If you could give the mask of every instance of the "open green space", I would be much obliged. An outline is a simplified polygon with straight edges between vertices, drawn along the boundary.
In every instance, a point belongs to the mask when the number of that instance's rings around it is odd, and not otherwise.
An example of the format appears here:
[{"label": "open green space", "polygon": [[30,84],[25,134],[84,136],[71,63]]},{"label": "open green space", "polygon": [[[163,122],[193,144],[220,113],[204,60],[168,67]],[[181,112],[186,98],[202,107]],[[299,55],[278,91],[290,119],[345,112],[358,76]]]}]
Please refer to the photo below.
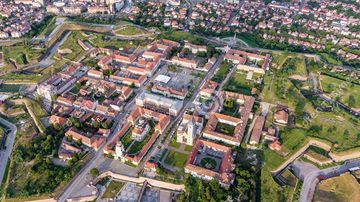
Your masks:
[{"label": "open green space", "polygon": [[188,152],[190,152],[192,150],[193,146],[189,145],[185,145],[185,146],[184,150]]},{"label": "open green space", "polygon": [[104,199],[111,198],[115,198],[119,192],[125,184],[125,183],[117,181],[114,181],[114,180],[110,182],[108,186],[107,186],[105,191],[102,197]]},{"label": "open green space", "polygon": [[306,99],[296,87],[288,78],[280,76],[276,71],[271,71],[273,72],[267,73],[264,77],[264,87],[260,96],[264,102],[268,102],[274,104],[281,104],[289,107],[289,108],[294,110],[300,101],[305,106],[301,108],[307,111],[313,111],[313,109],[310,102],[306,101]]},{"label": "open green space", "polygon": [[10,73],[7,74],[2,76],[0,76],[0,79],[4,79],[6,82],[17,83],[15,82],[24,83],[36,83],[43,79],[43,76],[38,74],[29,74],[31,75],[26,74]]},{"label": "open green space", "polygon": [[46,49],[40,48],[34,48],[29,45],[19,45],[21,44],[14,46],[9,46],[3,47],[4,61],[8,64],[10,60],[15,61],[17,65],[23,65],[27,64],[31,62],[34,62],[39,59],[42,54],[44,54],[45,50]]},{"label": "open green space", "polygon": [[323,201],[332,202],[343,201],[354,202],[358,201],[359,198],[360,200],[360,186],[359,184],[354,177],[350,173],[346,173],[346,174],[325,180],[320,182],[317,187],[314,196],[314,201]]},{"label": "open green space", "polygon": [[205,44],[205,40],[200,37],[188,32],[178,31],[167,31],[162,33],[157,37],[160,38],[164,38],[170,40],[176,41],[178,42],[182,42],[185,40],[191,43],[201,45]]},{"label": "open green space", "polygon": [[214,76],[213,76],[211,80],[217,82],[217,83],[221,83],[226,77],[232,66],[233,65],[228,62],[224,61],[223,61],[220,66],[218,70],[216,72]]},{"label": "open green space", "polygon": [[329,96],[333,99],[339,101],[344,104],[352,108],[360,108],[360,85],[359,85],[349,82],[332,77],[326,75],[322,75],[320,76],[321,84],[323,89],[327,94]]},{"label": "open green space", "polygon": [[127,27],[123,27],[116,30],[115,31],[116,34],[121,35],[131,36],[134,35],[140,35],[145,33],[144,30],[141,29],[134,26],[125,26]]},{"label": "open green space", "polygon": [[216,168],[217,164],[216,160],[210,157],[206,157],[202,159],[201,158],[200,165],[203,167],[207,169],[211,169],[211,170]]},{"label": "open green space", "polygon": [[56,24],[56,17],[54,16],[52,16],[47,19],[46,20],[44,26],[44,27],[38,36],[40,38],[48,36],[55,28],[56,27],[55,22]]},{"label": "open green space", "polygon": [[258,90],[261,86],[255,82],[261,76],[254,73],[252,80],[246,80],[247,72],[239,71],[237,71],[233,73],[225,85],[224,84],[223,90],[239,93],[247,95],[251,95],[251,91],[253,88],[257,88]]},{"label": "open green space", "polygon": [[273,68],[280,69],[284,63],[287,59],[289,57],[293,56],[293,54],[285,52],[281,52],[283,53],[273,53],[272,56],[271,67]]},{"label": "open green space", "polygon": [[0,87],[0,92],[19,92],[19,89],[23,86],[21,85],[5,84],[1,84]]},{"label": "open green space", "polygon": [[78,40],[84,40],[88,38],[84,36],[82,32],[76,31],[72,31],[66,40],[59,48],[60,49],[68,49],[72,52],[65,55],[64,54],[64,58],[71,60],[74,60],[79,55],[86,51],[78,44]]},{"label": "open green space", "polygon": [[325,150],[321,148],[313,146],[310,146],[307,152],[305,153],[311,157],[320,161],[324,161],[329,160],[328,155],[328,151]]},{"label": "open green space", "polygon": [[127,149],[133,141],[131,138],[132,134],[133,127],[132,129],[131,127],[121,139],[121,143],[122,143],[125,149]]},{"label": "open green space", "polygon": [[135,40],[131,41],[127,40],[122,40],[112,39],[107,36],[108,35],[102,34],[97,34],[93,33],[90,40],[96,47],[113,49],[114,50],[125,49],[123,50],[134,48],[136,48],[140,46],[145,46],[147,45],[145,40]]},{"label": "open green space", "polygon": [[299,75],[305,77],[307,76],[305,60],[304,56],[301,56],[299,55],[295,57],[287,57],[287,58],[282,65],[281,70],[280,72],[289,76],[292,75]]},{"label": "open green space", "polygon": [[176,137],[177,139],[177,134],[174,134],[171,139],[169,143],[169,146],[176,148],[178,148],[182,145],[179,143],[178,144]]},{"label": "open green space", "polygon": [[231,135],[234,135],[235,126],[220,122],[218,122],[216,126],[215,131],[223,134],[229,135],[233,136]]},{"label": "open green space", "polygon": [[184,166],[186,162],[188,155],[186,154],[181,153],[171,150],[169,150],[168,154],[165,159],[164,162],[169,165],[179,168],[184,168]]},{"label": "open green space", "polygon": [[235,100],[230,98],[226,98],[224,101],[223,106],[221,113],[226,115],[236,117],[240,117],[239,110],[239,105]]}]

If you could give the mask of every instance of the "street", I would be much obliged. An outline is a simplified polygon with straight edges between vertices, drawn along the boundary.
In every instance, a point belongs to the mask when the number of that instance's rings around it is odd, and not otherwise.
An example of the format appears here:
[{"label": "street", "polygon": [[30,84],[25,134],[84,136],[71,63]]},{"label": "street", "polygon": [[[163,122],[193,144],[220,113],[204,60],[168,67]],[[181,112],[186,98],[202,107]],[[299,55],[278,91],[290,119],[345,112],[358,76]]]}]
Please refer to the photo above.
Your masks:
[{"label": "street", "polygon": [[5,177],[6,176],[4,176],[7,164],[13,148],[13,146],[17,131],[17,127],[13,124],[9,122],[2,118],[0,118],[0,123],[8,127],[11,131],[8,135],[7,137],[5,147],[6,145],[6,150],[4,151],[0,151],[0,184]]}]

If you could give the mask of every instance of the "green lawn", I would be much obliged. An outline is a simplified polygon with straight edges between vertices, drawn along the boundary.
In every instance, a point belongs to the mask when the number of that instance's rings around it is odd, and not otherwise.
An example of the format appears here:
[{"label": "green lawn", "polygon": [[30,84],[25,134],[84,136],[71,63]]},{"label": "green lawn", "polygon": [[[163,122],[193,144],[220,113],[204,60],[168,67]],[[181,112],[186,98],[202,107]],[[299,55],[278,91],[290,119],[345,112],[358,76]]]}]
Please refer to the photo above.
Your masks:
[{"label": "green lawn", "polygon": [[82,33],[82,32],[77,31],[73,31],[68,37],[66,41],[58,48],[61,49],[70,49],[72,52],[64,56],[66,59],[73,60],[79,55],[86,51],[78,44],[78,40],[82,40],[87,39]]},{"label": "green lawn", "polygon": [[107,48],[117,50],[121,48],[124,49],[136,48],[139,46],[145,46],[147,45],[145,41],[146,40],[140,40],[132,41],[124,40],[108,39],[105,34],[92,34],[92,36],[90,40],[96,47]]},{"label": "green lawn", "polygon": [[360,85],[355,84],[335,78],[325,75],[321,75],[321,82],[323,90],[333,99],[338,100],[342,103],[350,107],[355,108],[360,108]]},{"label": "green lawn", "polygon": [[185,40],[189,41],[190,43],[199,44],[205,44],[204,40],[201,38],[193,34],[188,32],[178,31],[166,31],[168,32],[164,32],[157,37],[160,38],[164,38],[170,40],[176,41],[178,42],[182,42]]},{"label": "green lawn", "polygon": [[18,92],[19,90],[22,86],[23,85],[18,85],[14,84],[16,85],[10,84],[3,84],[1,85],[0,86],[0,92]]},{"label": "green lawn", "polygon": [[121,143],[122,143],[125,149],[127,149],[130,144],[131,144],[133,140],[131,139],[133,127],[132,129],[131,127],[121,139]]},{"label": "green lawn", "polygon": [[[278,75],[277,74],[276,72],[270,72],[272,73],[267,73],[264,77],[264,87],[260,95],[263,101],[268,102],[274,104],[280,103],[287,106],[291,109],[295,109],[296,104],[301,100],[306,100],[304,96],[301,93],[292,82],[288,79]],[[311,103],[306,101],[305,106],[306,111],[310,111],[310,112],[314,110],[311,104]]]},{"label": "green lawn", "polygon": [[188,155],[186,154],[181,153],[171,150],[169,150],[169,152],[164,162],[169,165],[180,168],[183,168],[186,162]]},{"label": "green lawn", "polygon": [[216,126],[215,131],[223,134],[229,135],[233,136],[231,135],[234,135],[235,126],[223,123],[222,122],[218,122]]},{"label": "green lawn", "polygon": [[178,140],[176,140],[177,136],[178,135],[174,134],[170,141],[169,146],[176,148],[178,148],[182,145],[176,141]]},{"label": "green lawn", "polygon": [[3,47],[4,59],[4,60],[7,64],[10,59],[11,59],[15,61],[18,65],[22,65],[27,64],[30,62],[35,61],[43,54],[45,50],[43,49],[34,49],[30,46],[19,45],[17,46],[9,46]]},{"label": "green lawn", "polygon": [[38,37],[42,38],[40,37],[45,37],[51,33],[54,29],[56,27],[55,22],[56,24],[56,17],[52,16],[50,19],[49,18],[45,27],[38,36]]},{"label": "green lawn", "polygon": [[192,150],[193,146],[187,145],[186,145],[184,149],[186,151],[190,152]]},{"label": "green lawn", "polygon": [[144,30],[138,28],[133,26],[125,26],[127,27],[120,28],[114,32],[119,35],[125,35],[129,36],[136,35],[144,34],[145,33]]},{"label": "green lawn", "polygon": [[[259,88],[260,86],[255,83],[257,82],[250,80],[246,80],[247,72],[240,71],[236,71],[229,79],[225,85],[224,84],[223,90],[239,93],[247,95],[251,95],[251,92],[252,88]],[[259,76],[254,74],[253,79],[259,78],[257,77]]]},{"label": "green lawn", "polygon": [[107,186],[105,191],[102,197],[103,199],[110,198],[114,198],[116,197],[118,193],[122,188],[125,184],[125,183],[117,181],[111,181],[108,186]]},{"label": "green lawn", "polygon": [[272,56],[271,67],[274,68],[278,69],[282,67],[283,64],[289,56],[293,55],[292,54],[285,52],[281,53],[273,53]]},{"label": "green lawn", "polygon": [[140,142],[136,141],[134,142],[128,151],[129,154],[137,154],[145,145],[150,139],[154,132],[154,128],[152,126],[150,130],[146,135],[146,136],[143,141]]},{"label": "green lawn", "polygon": [[307,74],[305,60],[304,56],[296,55],[298,56],[293,56],[287,57],[287,58],[284,62],[281,68],[288,69],[289,75],[299,75],[305,77],[307,76]]},{"label": "green lawn", "polygon": [[221,83],[226,77],[232,65],[230,63],[223,61],[225,62],[222,62],[219,68],[216,72],[216,73],[212,78],[211,80],[217,82],[217,83]]},{"label": "green lawn", "polygon": [[33,74],[27,75],[29,74],[10,73],[7,74],[2,76],[1,75],[0,79],[3,79],[10,82],[14,82],[31,83],[36,83],[40,81],[43,77],[42,75],[37,75]]}]

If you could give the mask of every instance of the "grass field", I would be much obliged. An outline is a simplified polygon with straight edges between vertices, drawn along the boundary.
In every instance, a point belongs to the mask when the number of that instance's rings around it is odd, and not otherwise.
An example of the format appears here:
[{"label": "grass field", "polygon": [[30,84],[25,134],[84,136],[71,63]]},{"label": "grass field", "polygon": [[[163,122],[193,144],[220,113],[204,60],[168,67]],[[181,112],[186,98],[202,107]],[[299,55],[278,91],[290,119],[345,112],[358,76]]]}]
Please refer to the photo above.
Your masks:
[{"label": "grass field", "polygon": [[[273,71],[272,74],[266,74],[264,77],[264,87],[262,92],[259,96],[264,100],[262,101],[268,102],[274,104],[282,104],[287,106],[291,109],[295,109],[296,103],[300,100],[305,100],[305,98],[292,82],[288,79],[287,78],[283,78],[275,73]],[[308,111],[313,111],[313,109],[310,102],[306,102],[305,104],[305,108],[304,109]]]},{"label": "grass field", "polygon": [[195,35],[188,32],[178,31],[166,31],[168,32],[164,32],[157,37],[159,38],[163,38],[179,42],[186,40],[191,43],[198,44],[200,45],[205,44],[205,41],[201,38]]},{"label": "grass field", "polygon": [[18,92],[22,85],[17,85],[7,84],[3,84],[1,85],[0,86],[0,92]]},{"label": "grass field", "polygon": [[228,73],[232,65],[230,63],[223,61],[225,62],[222,62],[219,68],[216,72],[214,76],[213,76],[211,80],[217,82],[217,83],[221,83],[226,77],[226,76]]},{"label": "grass field", "polygon": [[272,56],[271,67],[274,68],[278,69],[282,67],[283,64],[288,57],[294,55],[290,53],[282,52],[284,53],[273,53]]},{"label": "grass field", "polygon": [[125,26],[127,27],[120,28],[114,32],[116,33],[114,34],[123,35],[129,36],[136,35],[140,35],[145,33],[144,30],[138,28],[133,26]]},{"label": "grass field", "polygon": [[[229,79],[225,85],[224,85],[223,89],[227,91],[230,91],[247,95],[251,95],[251,92],[252,88],[257,88],[258,86],[255,81],[250,80],[246,80],[247,72],[240,71],[236,71]],[[253,76],[253,80],[257,80],[260,76],[255,74]]]},{"label": "grass field", "polygon": [[[152,126],[150,130],[148,133],[147,133],[143,141],[140,142],[136,141],[132,144],[128,151],[129,154],[137,154],[145,145],[150,139],[152,136],[154,132],[154,128]],[[131,135],[127,135],[130,136],[131,138]]]},{"label": "grass field", "polygon": [[38,75],[32,74],[33,75],[22,74],[10,73],[0,77],[0,79],[3,79],[10,82],[14,82],[29,83],[36,83],[42,79],[43,77],[42,75]]},{"label": "grass field", "polygon": [[[325,75],[321,75],[321,77],[320,78],[323,90],[333,99],[338,100],[342,103],[350,107],[355,108],[360,108],[360,85],[355,84],[335,78]],[[349,101],[351,95],[354,98],[354,102]]]},{"label": "grass field", "polygon": [[70,49],[72,52],[68,54],[67,54],[63,57],[70,60],[73,60],[79,55],[84,52],[84,49],[78,44],[78,40],[82,40],[86,39],[86,37],[82,35],[82,32],[74,31],[73,30],[64,43],[58,48],[61,49]]},{"label": "grass field", "polygon": [[317,187],[315,192],[313,201],[319,201],[334,202],[341,201],[354,202],[358,202],[360,198],[360,186],[356,180],[351,174],[347,173],[340,176],[328,179],[320,182]]},{"label": "grass field", "polygon": [[173,136],[170,141],[169,144],[169,146],[176,148],[178,148],[182,145],[181,144],[177,142],[176,137],[177,139],[177,135],[176,134],[174,135]]},{"label": "grass field", "polygon": [[22,65],[27,64],[38,59],[44,52],[46,50],[42,49],[34,49],[30,47],[32,46],[19,45],[17,46],[9,46],[3,47],[4,59],[5,62],[7,62],[11,59],[15,61],[18,65]]},{"label": "grass field", "polygon": [[144,40],[140,40],[132,41],[124,40],[108,39],[105,34],[92,34],[91,40],[90,40],[96,47],[114,49],[114,50],[123,49],[127,49],[136,48],[140,46],[146,46],[146,41]]},{"label": "grass field", "polygon": [[102,197],[103,199],[110,198],[114,198],[116,197],[118,193],[122,188],[125,184],[126,183],[115,181],[111,181],[108,186],[107,186],[105,191]]},{"label": "grass field", "polygon": [[182,168],[183,168],[187,159],[188,155],[171,150],[169,150],[169,152],[167,156],[164,161],[167,164],[175,167]]}]

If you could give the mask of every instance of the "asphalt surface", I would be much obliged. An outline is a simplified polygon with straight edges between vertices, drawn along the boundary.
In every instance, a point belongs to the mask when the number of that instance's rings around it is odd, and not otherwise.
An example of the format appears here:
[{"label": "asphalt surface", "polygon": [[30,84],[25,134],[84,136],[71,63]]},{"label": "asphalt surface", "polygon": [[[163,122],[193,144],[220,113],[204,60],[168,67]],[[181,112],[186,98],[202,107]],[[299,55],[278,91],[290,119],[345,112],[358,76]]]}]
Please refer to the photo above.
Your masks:
[{"label": "asphalt surface", "polygon": [[6,141],[5,146],[6,144],[6,150],[4,151],[0,151],[0,185],[4,177],[4,176],[8,160],[10,156],[12,151],[15,138],[17,130],[17,127],[13,124],[9,122],[2,118],[0,118],[0,123],[8,127],[11,131],[8,135]]}]

